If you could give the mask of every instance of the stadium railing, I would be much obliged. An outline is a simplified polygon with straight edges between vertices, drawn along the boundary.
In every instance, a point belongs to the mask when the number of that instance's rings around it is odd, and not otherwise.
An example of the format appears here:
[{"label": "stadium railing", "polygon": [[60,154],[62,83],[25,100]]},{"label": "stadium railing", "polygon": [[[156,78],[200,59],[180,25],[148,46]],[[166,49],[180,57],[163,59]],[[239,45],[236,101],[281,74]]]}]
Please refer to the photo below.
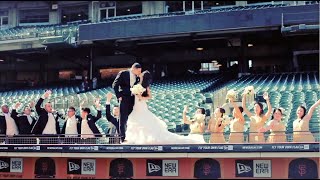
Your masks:
[{"label": "stadium railing", "polygon": [[[8,136],[0,136],[0,146],[4,144],[43,144],[94,144],[99,145],[116,144],[120,144],[120,137],[116,135],[117,136],[112,136],[105,134],[100,137],[86,138],[78,137],[78,135],[73,135],[76,137],[65,137],[61,134],[53,136],[43,135],[30,135]],[[294,143],[293,140],[294,133],[280,132],[276,133],[283,133],[286,137],[286,141],[282,142],[281,141],[273,142],[266,140],[270,137],[270,133],[264,133],[265,141],[258,144],[273,143]],[[227,143],[209,143],[211,135],[217,133],[204,133],[203,136],[206,143],[213,144],[229,144],[228,142],[230,133],[223,134]],[[250,133],[242,133],[244,138],[242,143],[233,143],[236,144],[256,144],[256,142],[249,142]],[[316,142],[320,142],[320,132],[313,132],[312,134]],[[308,134],[304,134],[303,135],[304,131],[299,131],[300,140],[304,136],[309,136]],[[187,136],[189,133],[176,133],[183,136]],[[277,136],[284,136],[276,134],[271,136],[275,139],[277,139]],[[303,141],[302,143],[315,143],[313,142]],[[175,143],[179,145],[179,142]]]}]

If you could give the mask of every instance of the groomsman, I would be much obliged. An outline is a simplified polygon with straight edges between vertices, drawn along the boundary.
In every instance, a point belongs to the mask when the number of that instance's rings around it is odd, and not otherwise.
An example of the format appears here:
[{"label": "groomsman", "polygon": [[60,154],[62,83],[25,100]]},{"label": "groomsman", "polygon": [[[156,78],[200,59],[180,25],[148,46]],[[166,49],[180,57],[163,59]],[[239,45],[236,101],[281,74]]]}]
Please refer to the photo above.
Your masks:
[{"label": "groomsman", "polygon": [[[36,111],[39,117],[39,118],[32,130],[32,134],[33,134],[45,136],[48,138],[43,138],[43,143],[50,142],[56,143],[58,142],[57,138],[60,133],[60,129],[58,120],[58,116],[54,118],[54,114],[52,106],[50,102],[47,102],[44,107],[45,108],[41,108],[41,104],[43,103],[44,99],[46,99],[51,95],[51,91],[47,90],[41,97],[36,104]],[[50,141],[44,141],[49,138],[53,139]]]},{"label": "groomsman", "polygon": [[33,127],[37,120],[36,119],[36,118],[31,116],[32,109],[34,106],[34,102],[30,103],[30,106],[26,106],[24,109],[24,113],[20,115],[17,113],[16,108],[17,110],[20,106],[22,104],[18,102],[12,110],[12,115],[13,119],[15,119],[19,132],[20,136],[21,135],[31,134],[31,131]]},{"label": "groomsman", "polygon": [[[31,116],[32,108],[34,107],[34,103],[32,102],[31,101],[30,106],[26,106],[24,109],[24,113],[22,115],[18,115],[17,111],[15,110],[18,109],[20,107],[21,103],[18,102],[12,110],[11,116],[15,121],[17,125],[19,131],[20,137],[22,137],[21,141],[18,141],[18,143],[27,144],[35,144],[36,142],[36,141],[31,135],[31,131],[33,127],[37,120],[33,117]],[[23,135],[27,135],[28,136],[23,136]]]},{"label": "groomsman", "polygon": [[[83,140],[84,138],[83,143],[89,143],[94,144],[96,143],[95,138],[99,137],[103,137],[102,136],[95,123],[102,117],[101,110],[100,100],[98,98],[95,102],[95,104],[97,111],[98,111],[97,116],[92,116],[94,115],[90,114],[91,112],[90,108],[81,108],[82,109],[81,116],[82,119],[81,124],[81,137]],[[82,107],[82,103],[83,104],[82,102],[81,107]]]},{"label": "groomsman", "polygon": [[119,133],[120,131],[119,126],[120,128],[119,123],[119,118],[120,110],[119,106],[114,106],[113,109],[113,115],[111,115],[110,110],[111,109],[110,106],[110,102],[112,98],[112,93],[108,92],[110,93],[107,93],[106,110],[106,117],[109,122],[113,124],[112,125],[116,128],[116,134],[117,132],[119,136],[120,135]]},{"label": "groomsman", "polygon": [[75,114],[76,113],[76,109],[73,107],[69,107],[66,117],[59,117],[62,119],[66,120],[63,125],[61,132],[61,136],[66,138],[65,139],[64,142],[67,143],[73,144],[74,143],[78,143],[79,141],[80,136],[81,132],[81,117]]},{"label": "groomsman", "polygon": [[[10,143],[14,141],[11,141],[11,139],[14,135],[18,135],[19,133],[19,131],[15,121],[12,117],[10,113],[9,112],[9,107],[6,105],[1,105],[2,113],[0,116],[0,135],[2,136],[3,140],[5,140],[4,136],[9,136],[10,138],[9,144]],[[1,141],[2,143],[2,140]]]}]

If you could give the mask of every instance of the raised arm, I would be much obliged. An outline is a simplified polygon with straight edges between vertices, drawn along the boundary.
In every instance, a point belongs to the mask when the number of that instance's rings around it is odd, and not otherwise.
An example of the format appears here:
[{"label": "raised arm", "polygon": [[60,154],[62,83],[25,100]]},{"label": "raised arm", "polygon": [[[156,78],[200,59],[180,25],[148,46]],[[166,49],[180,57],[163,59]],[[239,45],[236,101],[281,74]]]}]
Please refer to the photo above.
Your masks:
[{"label": "raised arm", "polygon": [[110,108],[110,104],[112,97],[112,93],[108,92],[107,94],[106,109],[106,117],[108,121],[113,121],[111,120],[116,119],[111,115]]},{"label": "raised arm", "polygon": [[50,89],[49,91],[48,89],[40,98],[36,104],[36,106],[35,106],[37,114],[40,116],[41,112],[45,110],[42,108],[41,107],[42,102],[43,104],[44,99],[48,98],[51,93]]},{"label": "raised arm", "polygon": [[308,112],[304,118],[302,119],[306,120],[310,120],[312,116],[313,112],[320,104],[320,98],[316,103],[311,106]]},{"label": "raised arm", "polygon": [[16,122],[18,118],[18,113],[17,113],[16,109],[18,109],[21,103],[20,102],[16,103],[16,104],[12,110],[11,114],[11,118],[13,118]]},{"label": "raised arm", "polygon": [[96,99],[95,101],[95,105],[98,112],[97,111],[97,116],[92,116],[92,120],[95,122],[101,118],[102,117],[101,108],[100,99]]},{"label": "raised arm", "polygon": [[119,92],[120,80],[121,82],[122,76],[124,71],[120,71],[117,75],[112,85],[112,89],[113,88],[117,98],[117,99],[121,100],[120,99],[122,96],[121,92]]},{"label": "raised arm", "polygon": [[272,107],[270,101],[270,97],[269,99],[268,93],[265,92],[263,95],[263,97],[266,101],[267,102],[268,110],[266,114],[265,114],[263,118],[266,120],[269,119],[270,116],[272,112]]},{"label": "raised arm", "polygon": [[248,117],[251,117],[252,115],[253,114],[249,111],[248,110],[246,107],[246,94],[243,94],[242,101],[242,105],[244,113],[247,114]]},{"label": "raised arm", "polygon": [[190,124],[193,123],[189,120],[188,119],[186,115],[186,114],[188,111],[188,106],[185,106],[182,114],[183,118],[183,123],[186,124]]}]

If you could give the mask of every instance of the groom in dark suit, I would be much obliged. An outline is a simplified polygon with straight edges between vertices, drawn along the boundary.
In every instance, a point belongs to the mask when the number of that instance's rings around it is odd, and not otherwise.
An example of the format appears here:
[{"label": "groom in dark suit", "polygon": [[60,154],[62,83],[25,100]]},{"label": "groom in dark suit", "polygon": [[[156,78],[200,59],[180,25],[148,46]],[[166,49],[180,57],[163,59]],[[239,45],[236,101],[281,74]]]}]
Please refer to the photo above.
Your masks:
[{"label": "groom in dark suit", "polygon": [[134,97],[131,92],[130,89],[131,87],[139,82],[139,77],[138,77],[141,73],[141,65],[138,63],[134,63],[131,68],[131,69],[120,71],[116,77],[112,85],[113,88],[120,104],[120,130],[121,142],[124,142],[126,136],[125,132],[126,130],[126,126],[128,118],[128,115],[132,112],[134,103]]}]

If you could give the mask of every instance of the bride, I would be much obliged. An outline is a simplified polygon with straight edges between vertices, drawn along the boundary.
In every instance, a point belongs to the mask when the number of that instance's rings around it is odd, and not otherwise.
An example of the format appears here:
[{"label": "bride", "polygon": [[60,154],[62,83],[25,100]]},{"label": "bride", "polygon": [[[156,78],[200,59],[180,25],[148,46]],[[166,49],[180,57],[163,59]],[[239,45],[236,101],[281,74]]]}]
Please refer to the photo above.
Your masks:
[{"label": "bride", "polygon": [[[152,98],[150,87],[151,81],[151,75],[149,71],[144,71],[140,76],[140,81],[141,85],[145,89],[141,95],[139,94],[135,95],[135,103],[132,111],[128,118],[127,124],[126,139],[126,144],[203,144],[204,142],[200,140],[195,139],[189,136],[184,136],[169,132],[167,129],[167,126],[165,122],[161,120],[150,111],[149,112],[148,106],[146,102],[147,100]],[[130,90],[133,92],[133,89]]]}]

